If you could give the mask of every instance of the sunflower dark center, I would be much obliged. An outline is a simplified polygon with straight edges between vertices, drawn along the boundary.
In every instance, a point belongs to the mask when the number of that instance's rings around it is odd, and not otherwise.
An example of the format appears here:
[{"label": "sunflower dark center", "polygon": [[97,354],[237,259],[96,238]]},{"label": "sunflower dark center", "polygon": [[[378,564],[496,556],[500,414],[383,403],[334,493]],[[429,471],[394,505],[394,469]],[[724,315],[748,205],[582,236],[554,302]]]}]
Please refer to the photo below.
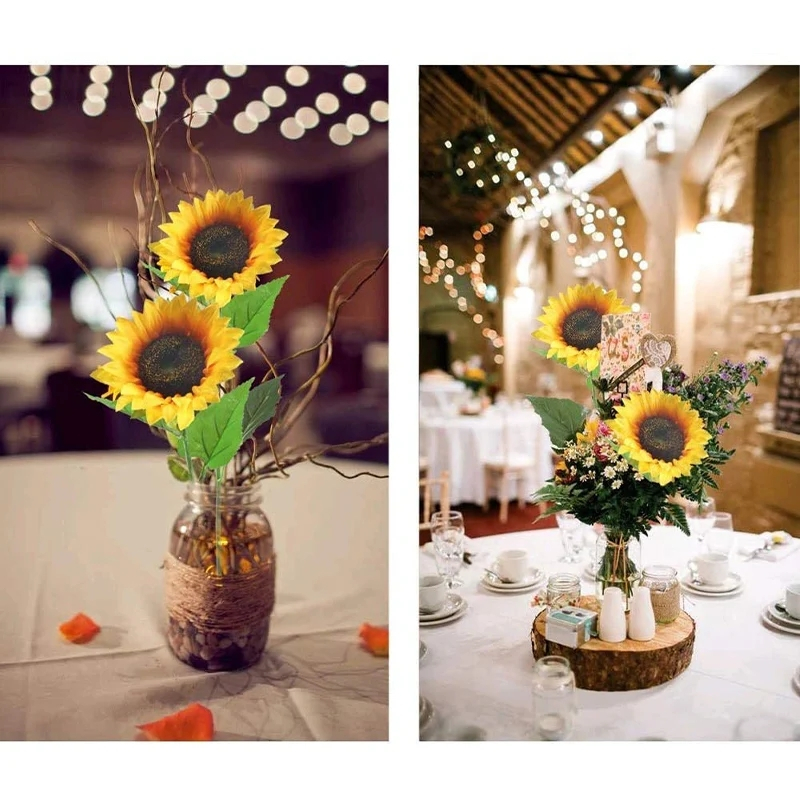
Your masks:
[{"label": "sunflower dark center", "polygon": [[249,256],[250,247],[247,235],[237,226],[225,223],[215,223],[199,231],[193,238],[190,248],[190,258],[194,268],[213,278],[231,278],[245,267]]},{"label": "sunflower dark center", "polygon": [[685,437],[679,422],[669,417],[656,416],[645,419],[640,425],[638,435],[640,446],[653,457],[662,461],[669,462],[680,458],[683,453],[685,442]]},{"label": "sunflower dark center", "polygon": [[145,389],[158,393],[165,397],[188,394],[203,380],[205,367],[205,355],[203,347],[198,341],[188,335],[176,333],[167,333],[151,341],[142,349],[138,362],[138,376]]},{"label": "sunflower dark center", "polygon": [[580,350],[596,348],[599,344],[601,339],[601,315],[596,309],[589,307],[583,307],[574,310],[567,315],[562,324],[562,336],[565,343]]}]

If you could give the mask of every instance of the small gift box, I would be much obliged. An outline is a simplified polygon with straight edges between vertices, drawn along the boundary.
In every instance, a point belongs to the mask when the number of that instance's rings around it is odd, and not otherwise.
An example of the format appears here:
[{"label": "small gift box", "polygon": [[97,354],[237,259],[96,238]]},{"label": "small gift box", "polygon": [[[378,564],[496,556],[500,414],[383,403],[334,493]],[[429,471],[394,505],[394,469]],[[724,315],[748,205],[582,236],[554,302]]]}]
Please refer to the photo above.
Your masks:
[{"label": "small gift box", "polygon": [[588,609],[574,606],[568,606],[555,610],[550,610],[547,614],[545,625],[545,638],[549,641],[574,648],[580,647],[596,633],[597,613]]}]

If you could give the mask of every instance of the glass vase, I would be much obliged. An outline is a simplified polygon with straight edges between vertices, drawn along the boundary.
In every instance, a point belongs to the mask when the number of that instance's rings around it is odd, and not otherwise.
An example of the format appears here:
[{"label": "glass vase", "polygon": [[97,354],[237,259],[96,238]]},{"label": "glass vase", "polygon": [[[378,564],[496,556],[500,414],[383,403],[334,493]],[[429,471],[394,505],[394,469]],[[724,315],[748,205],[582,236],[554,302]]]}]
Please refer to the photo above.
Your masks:
[{"label": "glass vase", "polygon": [[202,484],[189,484],[185,497],[186,504],[173,524],[165,567],[169,647],[180,660],[199,670],[213,672],[243,669],[255,664],[261,658],[266,645],[275,593],[275,558],[271,525],[260,506],[260,496],[255,486],[223,486],[218,495],[214,487]]},{"label": "glass vase", "polygon": [[603,530],[598,533],[594,566],[597,596],[601,601],[606,588],[616,587],[622,590],[626,610],[628,610],[633,590],[641,581],[641,545],[637,539],[625,538],[618,532]]}]

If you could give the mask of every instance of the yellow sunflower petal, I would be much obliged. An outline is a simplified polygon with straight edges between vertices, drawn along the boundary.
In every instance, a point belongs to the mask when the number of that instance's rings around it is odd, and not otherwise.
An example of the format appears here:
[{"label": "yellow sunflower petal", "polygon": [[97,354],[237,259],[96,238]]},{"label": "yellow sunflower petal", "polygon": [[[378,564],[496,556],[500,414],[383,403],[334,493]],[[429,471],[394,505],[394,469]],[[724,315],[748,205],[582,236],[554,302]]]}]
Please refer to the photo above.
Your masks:
[{"label": "yellow sunflower petal", "polygon": [[662,486],[691,473],[693,467],[706,457],[706,445],[711,436],[705,429],[698,413],[688,403],[677,396],[662,392],[651,391],[630,394],[616,412],[616,416],[608,424],[619,444],[620,453],[626,456],[642,475]]},{"label": "yellow sunflower petal", "polygon": [[[172,301],[162,298],[146,302],[143,311],[132,324],[119,324],[113,333],[115,342],[100,349],[110,360],[91,373],[94,378],[108,387],[106,394],[114,397],[117,411],[130,406],[133,411],[144,411],[147,422],[152,425],[162,420],[171,425],[176,421],[183,430],[193,421],[195,412],[219,400],[219,386],[234,376],[236,367],[242,362],[234,353],[243,331],[229,326],[229,321],[220,315],[218,306],[203,307],[194,300],[178,294]],[[168,353],[166,360],[160,354]]]},{"label": "yellow sunflower petal", "polygon": [[245,198],[243,191],[229,193],[219,190],[207,192],[204,198],[195,198],[192,204],[181,200],[177,211],[170,214],[171,222],[159,226],[167,237],[152,244],[151,249],[157,257],[159,267],[164,271],[168,281],[177,281],[187,288],[189,295],[221,306],[227,304],[233,296],[254,288],[259,276],[271,272],[273,265],[281,261],[276,251],[287,234],[276,228],[277,220],[272,218],[270,206],[255,207],[252,196]]},{"label": "yellow sunflower petal", "polygon": [[578,368],[591,372],[599,365],[600,324],[603,315],[627,313],[631,310],[618,298],[615,291],[607,292],[597,285],[571,286],[566,292],[550,298],[538,320],[542,325],[532,335],[549,345],[547,357],[561,361],[571,368]]}]

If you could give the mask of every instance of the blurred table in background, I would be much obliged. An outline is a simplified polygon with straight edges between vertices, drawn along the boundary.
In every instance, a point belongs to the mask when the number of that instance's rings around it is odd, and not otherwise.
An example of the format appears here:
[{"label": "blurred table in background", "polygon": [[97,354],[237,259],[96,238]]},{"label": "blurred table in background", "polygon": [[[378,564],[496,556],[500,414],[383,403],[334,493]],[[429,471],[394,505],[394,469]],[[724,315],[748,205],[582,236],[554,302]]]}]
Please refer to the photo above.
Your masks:
[{"label": "blurred table in background", "polygon": [[[483,504],[486,498],[483,463],[503,455],[504,439],[508,443],[510,456],[517,454],[533,456],[535,465],[527,471],[522,497],[526,500],[553,475],[550,439],[539,417],[529,404],[506,407],[491,406],[480,414],[431,417],[423,416],[420,420],[421,455],[427,459],[429,475],[436,476],[447,470],[450,478],[450,501],[452,505],[467,503]],[[510,498],[518,497],[517,485],[512,483]]]}]

